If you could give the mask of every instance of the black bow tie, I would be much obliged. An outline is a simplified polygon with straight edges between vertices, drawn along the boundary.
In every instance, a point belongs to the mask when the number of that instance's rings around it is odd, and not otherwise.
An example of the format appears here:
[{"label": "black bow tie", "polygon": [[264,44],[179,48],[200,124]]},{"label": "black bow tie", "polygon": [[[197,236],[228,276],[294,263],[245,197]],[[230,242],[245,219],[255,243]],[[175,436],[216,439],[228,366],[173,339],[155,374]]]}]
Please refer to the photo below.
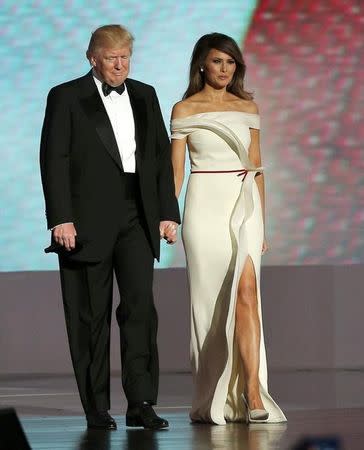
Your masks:
[{"label": "black bow tie", "polygon": [[103,82],[102,85],[102,89],[104,96],[108,96],[111,92],[113,90],[114,90],[120,95],[124,92],[125,88],[125,84],[124,83],[120,85],[115,87],[110,85],[105,82]]}]

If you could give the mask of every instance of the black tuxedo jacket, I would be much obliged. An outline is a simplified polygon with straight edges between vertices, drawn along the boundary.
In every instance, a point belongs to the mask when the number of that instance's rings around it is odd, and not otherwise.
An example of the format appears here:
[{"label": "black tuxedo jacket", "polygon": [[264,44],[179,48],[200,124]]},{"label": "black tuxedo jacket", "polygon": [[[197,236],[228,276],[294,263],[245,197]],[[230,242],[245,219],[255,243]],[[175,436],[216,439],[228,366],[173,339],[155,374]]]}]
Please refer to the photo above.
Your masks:
[{"label": "black tuxedo jacket", "polygon": [[[98,261],[109,251],[110,239],[116,231],[117,216],[123,213],[124,206],[122,191],[123,168],[112,127],[90,71],[87,75],[52,88],[49,93],[41,138],[40,160],[43,189],[45,198],[48,229],[62,223],[71,222],[75,224],[78,240],[84,243],[83,248],[72,256],[73,259],[84,261]],[[154,88],[150,86],[132,79],[127,79],[126,83],[135,120],[136,156],[136,164],[148,236],[155,257],[159,259],[159,221],[164,220],[172,220],[180,224],[178,205],[175,195],[169,141]]]}]

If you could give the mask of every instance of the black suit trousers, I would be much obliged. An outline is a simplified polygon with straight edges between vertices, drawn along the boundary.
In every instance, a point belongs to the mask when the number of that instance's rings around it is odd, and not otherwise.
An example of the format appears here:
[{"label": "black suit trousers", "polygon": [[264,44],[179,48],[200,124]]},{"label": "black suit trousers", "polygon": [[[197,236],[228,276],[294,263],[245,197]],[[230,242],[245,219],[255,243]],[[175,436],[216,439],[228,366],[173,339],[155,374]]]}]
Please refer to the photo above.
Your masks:
[{"label": "black suit trousers", "polygon": [[114,272],[119,287],[120,301],[116,311],[117,320],[120,328],[120,336],[122,371],[122,383],[129,405],[145,401],[156,404],[158,385],[158,354],[156,341],[157,331],[157,313],[154,305],[152,289],[154,259],[150,243],[148,238],[138,195],[134,195],[124,201],[123,215],[115,213],[115,218],[118,222],[117,232],[107,238],[112,241],[108,255],[100,262],[95,264],[72,262],[65,256],[59,256],[61,282],[66,322],[72,360],[82,404],[86,413],[98,410],[110,410],[110,331]]}]

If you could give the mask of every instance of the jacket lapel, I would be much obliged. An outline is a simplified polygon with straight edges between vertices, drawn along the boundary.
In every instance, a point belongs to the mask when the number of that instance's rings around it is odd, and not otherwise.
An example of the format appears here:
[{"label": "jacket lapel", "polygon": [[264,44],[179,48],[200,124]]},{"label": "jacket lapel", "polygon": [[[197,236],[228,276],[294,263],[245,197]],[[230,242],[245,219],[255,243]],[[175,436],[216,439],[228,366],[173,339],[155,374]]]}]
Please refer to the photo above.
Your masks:
[{"label": "jacket lapel", "polygon": [[117,165],[123,170],[121,158],[111,124],[105,108],[96,86],[92,77],[92,71],[85,78],[84,93],[83,91],[84,96],[80,100],[81,104],[86,114],[92,123],[93,123],[98,134],[105,147]]},{"label": "jacket lapel", "polygon": [[126,84],[134,117],[135,129],[136,151],[136,158],[137,166],[139,169],[145,149],[146,138],[147,124],[147,116],[145,99],[140,94],[136,88],[132,83],[132,80],[127,79]]}]

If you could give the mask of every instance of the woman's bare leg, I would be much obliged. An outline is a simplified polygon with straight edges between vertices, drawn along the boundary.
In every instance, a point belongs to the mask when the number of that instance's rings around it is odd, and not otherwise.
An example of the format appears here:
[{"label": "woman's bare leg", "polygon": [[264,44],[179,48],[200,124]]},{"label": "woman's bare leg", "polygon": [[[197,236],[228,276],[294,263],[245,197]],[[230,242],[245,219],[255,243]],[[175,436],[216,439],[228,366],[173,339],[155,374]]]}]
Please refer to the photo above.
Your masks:
[{"label": "woman's bare leg", "polygon": [[236,309],[236,318],[235,335],[243,365],[245,381],[245,395],[250,409],[264,409],[259,388],[259,375],[258,377],[260,358],[260,324],[258,312],[257,290],[256,283],[256,276],[253,263],[250,256],[248,256],[239,282]]}]

